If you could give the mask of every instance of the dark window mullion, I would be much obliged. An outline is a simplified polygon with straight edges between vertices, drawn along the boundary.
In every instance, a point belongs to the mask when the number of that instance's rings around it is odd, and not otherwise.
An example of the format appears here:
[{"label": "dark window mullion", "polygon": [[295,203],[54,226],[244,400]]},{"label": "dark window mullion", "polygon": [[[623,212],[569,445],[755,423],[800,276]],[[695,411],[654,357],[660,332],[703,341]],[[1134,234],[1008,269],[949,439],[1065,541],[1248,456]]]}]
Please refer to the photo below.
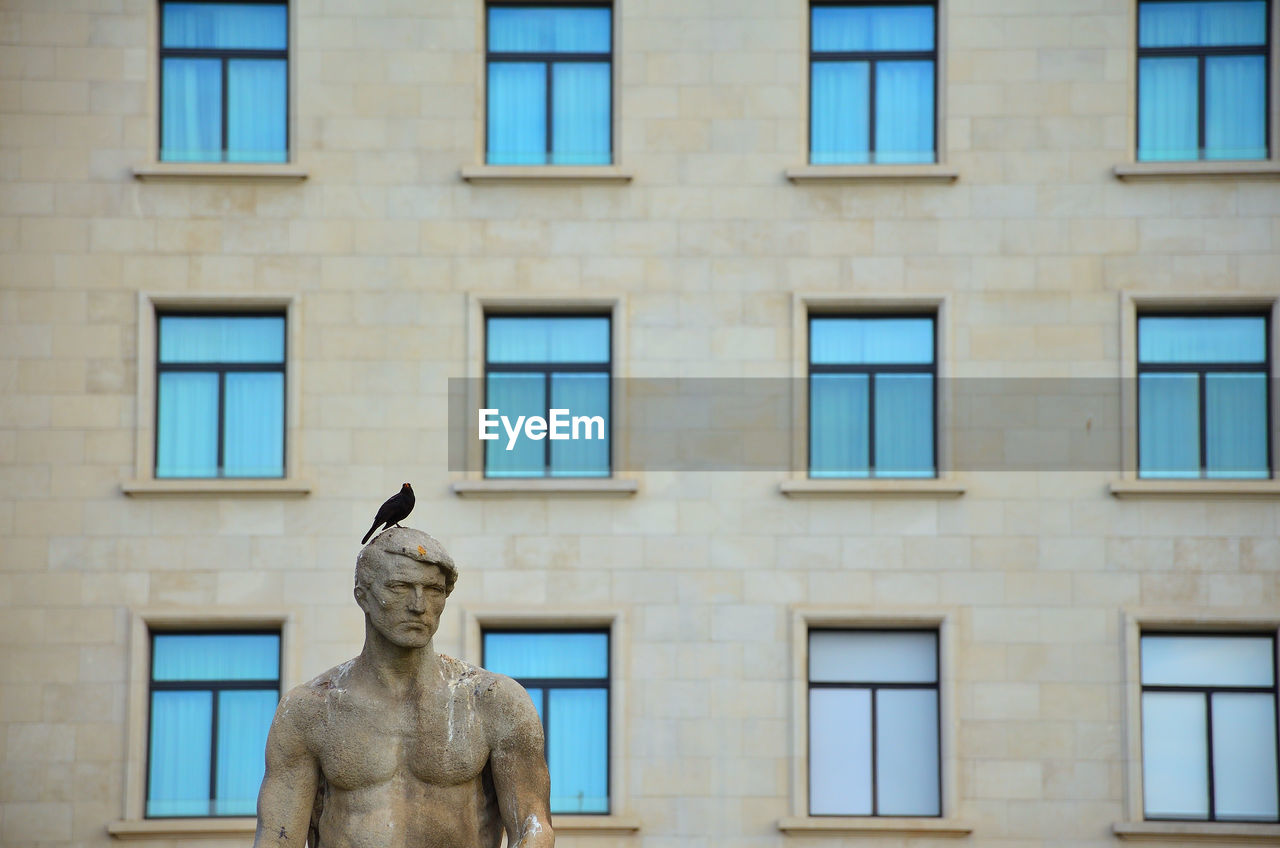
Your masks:
[{"label": "dark window mullion", "polygon": [[1207,159],[1206,116],[1206,57],[1202,54],[1198,56],[1197,67],[1197,132],[1198,136],[1197,159]]},{"label": "dark window mullion", "polygon": [[870,754],[872,809],[871,815],[879,816],[878,803],[879,792],[877,760],[878,748],[878,729],[877,725],[878,697],[878,688],[873,686],[870,690]]},{"label": "dark window mullion", "polygon": [[1207,476],[1208,469],[1207,456],[1207,399],[1206,392],[1207,386],[1205,373],[1202,369],[1197,375],[1197,379],[1199,427],[1198,441],[1199,461],[1199,476],[1203,477]]},{"label": "dark window mullion", "polygon": [[1206,691],[1205,695],[1206,721],[1206,758],[1208,802],[1208,817],[1211,822],[1217,819],[1216,810],[1214,764],[1212,694]]},{"label": "dark window mullion", "polygon": [[[551,164],[553,160],[554,142],[553,106],[554,74],[553,70],[554,64],[551,60],[545,63],[545,84],[546,88],[545,119],[546,153],[546,164]],[[548,468],[549,466],[549,445],[548,447]]]},{"label": "dark window mullion", "polygon": [[217,788],[217,758],[219,735],[220,691],[211,691],[212,710],[211,715],[210,752],[209,801],[209,814],[213,816],[215,809],[215,804],[218,797]]},{"label": "dark window mullion", "polygon": [[875,414],[875,406],[876,396],[875,387],[877,371],[871,371],[868,377],[867,390],[868,394],[867,415],[867,457],[868,477],[876,477],[875,453],[876,441]]},{"label": "dark window mullion", "polygon": [[224,56],[221,60],[221,142],[220,160],[228,161],[229,113],[229,58]]},{"label": "dark window mullion", "polygon": [[219,370],[218,375],[217,435],[216,477],[224,477],[225,449],[225,408],[226,372]]},{"label": "dark window mullion", "polygon": [[[544,398],[545,402],[544,415],[549,424],[551,415],[552,401],[552,370],[546,370],[544,377]],[[544,475],[548,477],[552,476],[551,440],[549,430],[543,439],[544,445]]]}]

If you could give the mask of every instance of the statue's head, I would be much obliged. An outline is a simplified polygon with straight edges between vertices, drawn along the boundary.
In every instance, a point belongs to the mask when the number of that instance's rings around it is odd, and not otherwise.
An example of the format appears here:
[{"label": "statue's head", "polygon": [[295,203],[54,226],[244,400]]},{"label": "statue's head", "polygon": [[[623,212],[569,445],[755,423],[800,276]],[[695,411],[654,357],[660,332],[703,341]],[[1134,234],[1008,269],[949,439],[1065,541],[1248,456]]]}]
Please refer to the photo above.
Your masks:
[{"label": "statue's head", "polygon": [[378,536],[364,548],[357,557],[354,594],[370,625],[391,642],[402,647],[426,647],[438,628],[446,597],[452,592],[458,573],[453,560],[438,541],[424,532],[410,528],[394,527]]}]

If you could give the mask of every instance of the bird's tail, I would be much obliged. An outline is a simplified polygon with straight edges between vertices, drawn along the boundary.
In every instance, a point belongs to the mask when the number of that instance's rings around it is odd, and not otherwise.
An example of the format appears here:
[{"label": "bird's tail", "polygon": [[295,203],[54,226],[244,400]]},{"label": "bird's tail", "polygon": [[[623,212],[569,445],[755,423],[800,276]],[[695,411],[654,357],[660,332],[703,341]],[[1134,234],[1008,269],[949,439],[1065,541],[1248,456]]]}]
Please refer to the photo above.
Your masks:
[{"label": "bird's tail", "polygon": [[381,522],[375,521],[369,530],[361,541],[361,545],[367,544],[370,538]]}]

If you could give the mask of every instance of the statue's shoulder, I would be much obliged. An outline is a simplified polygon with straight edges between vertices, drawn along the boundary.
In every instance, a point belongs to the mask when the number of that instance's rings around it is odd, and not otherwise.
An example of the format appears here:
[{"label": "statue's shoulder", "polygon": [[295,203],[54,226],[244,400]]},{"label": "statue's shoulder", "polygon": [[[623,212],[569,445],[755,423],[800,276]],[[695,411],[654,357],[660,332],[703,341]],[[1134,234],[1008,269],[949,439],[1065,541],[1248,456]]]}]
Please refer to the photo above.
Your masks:
[{"label": "statue's shoulder", "polygon": [[297,719],[305,722],[309,720],[314,712],[325,709],[325,705],[331,694],[345,692],[351,667],[355,660],[353,659],[325,671],[308,681],[291,688],[282,699],[277,713],[297,713]]},{"label": "statue's shoulder", "polygon": [[445,655],[440,653],[439,658],[445,678],[451,688],[460,689],[464,687],[470,690],[480,704],[489,701],[504,701],[512,697],[527,696],[522,686],[509,677],[483,668],[474,664]]}]

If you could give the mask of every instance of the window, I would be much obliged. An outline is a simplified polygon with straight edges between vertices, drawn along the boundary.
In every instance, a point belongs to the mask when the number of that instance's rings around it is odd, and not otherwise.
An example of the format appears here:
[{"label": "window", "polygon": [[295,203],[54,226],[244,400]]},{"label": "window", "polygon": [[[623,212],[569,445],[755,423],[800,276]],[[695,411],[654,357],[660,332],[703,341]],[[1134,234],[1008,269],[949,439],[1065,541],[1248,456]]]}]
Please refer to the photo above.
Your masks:
[{"label": "window", "polygon": [[833,4],[816,2],[811,6],[810,85],[810,162],[814,164],[930,163],[936,160],[936,6],[932,4]]},{"label": "window", "polygon": [[609,789],[609,708],[610,691],[609,638],[608,631],[486,631],[483,636],[483,667],[511,677],[527,689],[543,724],[551,786],[551,810],[552,814],[575,813],[608,814],[610,808]]},{"label": "window", "polygon": [[1274,634],[1195,634],[1143,633],[1140,644],[1143,784],[1144,814],[1147,819],[1274,822],[1280,819],[1278,801],[1276,707],[1276,640]]},{"label": "window", "polygon": [[1141,478],[1266,478],[1270,476],[1269,411],[1269,329],[1266,315],[1164,315],[1140,315],[1137,320],[1138,376],[1138,467]]},{"label": "window", "polygon": [[856,816],[941,816],[941,800],[938,633],[934,630],[814,630],[809,631],[808,674],[809,750],[809,814]]},{"label": "window", "polygon": [[174,162],[286,162],[288,145],[288,12],[286,3],[252,0],[236,3],[208,2],[162,2],[160,25],[160,160]]},{"label": "window", "polygon": [[603,165],[612,161],[612,36],[611,7],[606,4],[583,4],[548,6],[490,3],[487,12],[487,163],[507,165]]},{"label": "window", "polygon": [[[511,438],[502,426],[494,426],[497,437],[485,442],[485,474],[489,477],[605,477],[610,476],[611,329],[609,317],[588,315],[488,315],[486,321],[485,404],[519,431]],[[520,417],[538,417],[552,425],[553,412],[561,416],[562,426],[540,432],[528,426],[520,430]]]},{"label": "window", "polygon": [[1145,161],[1264,159],[1268,154],[1267,128],[1268,80],[1268,5],[1266,0],[1207,0],[1203,2],[1138,2],[1138,160]]},{"label": "window", "polygon": [[266,736],[280,696],[280,634],[276,631],[221,633],[151,633],[150,710],[146,802],[146,817],[254,816],[258,790],[263,776]]},{"label": "window", "polygon": [[156,478],[212,478],[284,477],[285,317],[280,313],[223,315],[170,313],[157,317]]},{"label": "window", "polygon": [[935,444],[936,321],[934,316],[811,316],[809,320],[809,463],[810,477],[936,477]]}]

